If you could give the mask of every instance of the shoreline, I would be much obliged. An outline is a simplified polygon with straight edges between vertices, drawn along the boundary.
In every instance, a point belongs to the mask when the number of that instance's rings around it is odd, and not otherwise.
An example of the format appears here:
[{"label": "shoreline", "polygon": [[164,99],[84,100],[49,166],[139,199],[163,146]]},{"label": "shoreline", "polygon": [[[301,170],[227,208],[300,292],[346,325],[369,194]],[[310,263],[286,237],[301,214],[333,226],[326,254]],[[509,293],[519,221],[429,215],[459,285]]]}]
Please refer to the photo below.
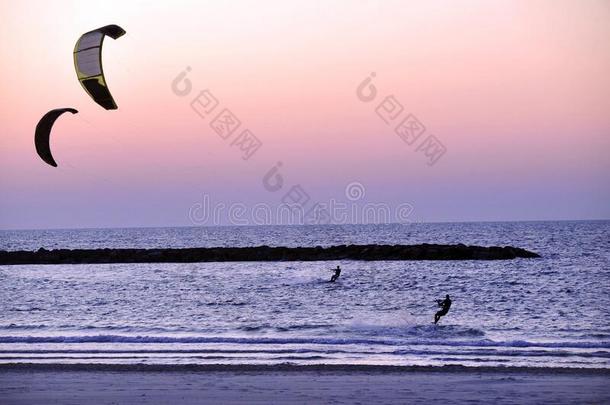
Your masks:
[{"label": "shoreline", "polygon": [[0,265],[39,264],[92,264],[115,263],[183,263],[206,262],[293,261],[321,261],[344,260],[378,261],[391,260],[403,261],[412,260],[509,260],[519,258],[540,258],[538,254],[524,249],[510,246],[501,247],[497,246],[485,247],[481,246],[424,244],[416,245],[341,245],[325,247],[273,247],[267,246],[245,247],[182,248],[150,249],[126,249],[122,248],[110,249],[62,249],[48,250],[41,248],[36,251],[8,251],[0,250]]},{"label": "shoreline", "polygon": [[348,374],[352,373],[381,374],[438,373],[460,373],[467,374],[471,373],[500,374],[508,373],[515,374],[581,375],[595,375],[610,376],[610,368],[581,368],[559,367],[539,367],[499,366],[495,367],[485,366],[480,367],[457,365],[431,366],[343,365],[333,365],[329,364],[315,365],[278,364],[270,365],[234,364],[121,364],[101,363],[97,364],[89,363],[1,363],[0,368],[0,373],[22,371],[51,372],[142,372],[146,373],[169,372],[194,372],[198,373],[215,372],[244,373],[306,373],[311,372],[332,374],[337,373]]},{"label": "shoreline", "polygon": [[341,366],[309,367],[282,366],[266,367],[207,367],[188,368],[139,366],[120,369],[63,368],[57,369],[40,367],[30,368],[1,365],[0,370],[0,397],[4,403],[12,405],[50,403],[73,404],[91,403],[116,404],[176,404],[187,405],[205,403],[240,404],[261,404],[278,403],[287,404],[340,403],[381,404],[412,403],[541,404],[610,403],[609,372],[603,372],[571,372],[541,369],[507,369],[439,367],[435,368],[373,367],[368,366],[350,367]]}]

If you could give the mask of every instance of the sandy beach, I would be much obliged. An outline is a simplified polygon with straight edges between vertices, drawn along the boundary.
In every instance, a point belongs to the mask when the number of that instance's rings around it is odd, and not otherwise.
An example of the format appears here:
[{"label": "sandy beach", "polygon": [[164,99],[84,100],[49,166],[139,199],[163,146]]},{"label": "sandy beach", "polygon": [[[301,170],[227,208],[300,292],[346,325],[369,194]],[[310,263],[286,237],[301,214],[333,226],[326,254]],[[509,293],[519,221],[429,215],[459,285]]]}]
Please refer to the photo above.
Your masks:
[{"label": "sandy beach", "polygon": [[601,404],[610,402],[610,372],[606,370],[580,370],[504,369],[449,367],[438,368],[422,367],[365,367],[231,366],[141,366],[89,365],[21,365],[0,365],[0,396],[2,404],[130,404],[263,403],[359,403],[363,404],[400,403],[482,403],[511,404],[544,403],[590,403]]}]

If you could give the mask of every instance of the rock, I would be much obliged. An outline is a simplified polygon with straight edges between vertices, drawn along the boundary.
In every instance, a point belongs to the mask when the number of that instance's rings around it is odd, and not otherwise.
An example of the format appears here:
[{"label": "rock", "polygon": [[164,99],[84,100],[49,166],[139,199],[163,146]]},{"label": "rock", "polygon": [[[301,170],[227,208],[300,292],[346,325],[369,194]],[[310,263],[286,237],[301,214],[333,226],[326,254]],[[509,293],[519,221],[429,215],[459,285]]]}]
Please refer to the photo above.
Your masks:
[{"label": "rock", "polygon": [[0,251],[0,265],[32,264],[118,263],[220,262],[229,261],[315,261],[338,260],[505,260],[519,258],[539,258],[538,254],[519,248],[509,246],[501,247],[483,247],[479,246],[422,244],[420,245],[344,245],[325,247],[273,247],[265,246],[232,248],[228,247],[173,249],[69,249],[47,250],[42,248],[37,251]]}]

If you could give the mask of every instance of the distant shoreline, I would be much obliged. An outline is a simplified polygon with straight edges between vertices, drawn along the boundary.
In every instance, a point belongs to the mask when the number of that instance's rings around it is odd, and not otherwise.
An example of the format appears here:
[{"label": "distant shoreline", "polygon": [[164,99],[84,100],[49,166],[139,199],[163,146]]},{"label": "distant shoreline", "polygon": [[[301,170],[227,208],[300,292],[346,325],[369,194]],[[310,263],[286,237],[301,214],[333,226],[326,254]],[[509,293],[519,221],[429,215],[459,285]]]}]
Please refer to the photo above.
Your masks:
[{"label": "distant shoreline", "polygon": [[507,260],[518,258],[539,258],[539,254],[523,249],[510,246],[498,247],[469,246],[461,244],[453,245],[420,244],[418,245],[344,245],[325,247],[271,247],[267,246],[247,247],[179,248],[157,249],[67,249],[46,250],[42,248],[36,251],[0,251],[0,265],[37,264],[79,264],[112,263],[183,263],[206,262],[314,261],[347,260],[380,261],[385,260]]}]

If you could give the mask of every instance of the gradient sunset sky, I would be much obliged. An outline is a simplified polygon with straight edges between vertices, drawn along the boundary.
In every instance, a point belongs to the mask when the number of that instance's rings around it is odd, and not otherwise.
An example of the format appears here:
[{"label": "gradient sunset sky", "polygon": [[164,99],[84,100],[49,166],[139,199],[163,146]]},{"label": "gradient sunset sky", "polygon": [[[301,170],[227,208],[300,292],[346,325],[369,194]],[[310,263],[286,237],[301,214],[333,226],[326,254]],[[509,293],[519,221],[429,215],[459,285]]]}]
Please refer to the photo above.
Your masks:
[{"label": "gradient sunset sky", "polygon": [[[345,200],[345,186],[358,181],[366,191],[359,203],[411,204],[416,221],[468,221],[580,219],[608,219],[610,210],[610,1],[248,1],[146,2],[4,1],[0,4],[0,75],[3,79],[0,115],[0,229],[193,225],[188,211],[207,194],[214,203],[277,204],[291,185],[300,184],[314,201]],[[109,24],[118,24],[128,32],[123,38],[105,40],[103,56],[106,79],[120,109],[108,112],[92,102],[77,81],[72,60],[73,47],[81,33]],[[432,167],[417,146],[404,143],[374,110],[386,96],[394,96],[404,107],[404,114],[414,114],[446,148],[446,152]],[[220,101],[216,111],[229,110],[262,142],[261,150],[245,161],[238,149],[211,129],[212,116],[201,118],[189,105],[195,96],[206,88]],[[48,109],[73,106],[80,114],[59,117],[50,140],[58,168],[49,167],[36,154],[32,140],[36,123]],[[262,186],[262,178],[279,160],[285,184],[283,191],[272,193]],[[357,86],[373,72],[377,98],[368,104],[356,97]],[[172,81],[189,66],[190,95],[178,96],[172,90]]]}]

